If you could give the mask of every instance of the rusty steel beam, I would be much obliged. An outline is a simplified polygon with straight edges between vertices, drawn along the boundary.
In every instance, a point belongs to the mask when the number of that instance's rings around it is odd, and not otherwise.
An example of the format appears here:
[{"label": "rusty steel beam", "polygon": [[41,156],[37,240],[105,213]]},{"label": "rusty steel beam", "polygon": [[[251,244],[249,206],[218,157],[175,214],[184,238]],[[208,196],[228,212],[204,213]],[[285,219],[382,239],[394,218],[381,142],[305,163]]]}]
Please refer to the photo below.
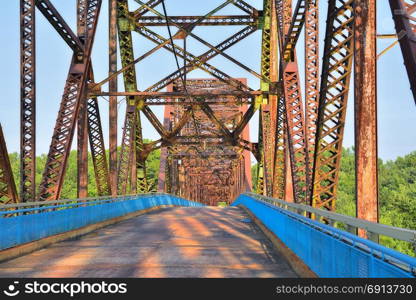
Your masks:
[{"label": "rusty steel beam", "polygon": [[[204,19],[199,23],[195,26],[231,26],[233,25],[258,26],[259,21],[258,18],[252,16],[242,15],[227,15],[221,16],[217,15],[215,16],[210,16],[205,18],[202,16],[170,16],[170,21],[168,21],[169,26],[174,26],[174,24],[178,24],[182,26],[186,26],[194,23],[198,20],[202,18]],[[135,20],[137,21],[134,23],[138,26],[166,26],[166,21],[164,17],[156,16],[143,16]]]},{"label": "rusty steel beam", "polygon": [[259,16],[260,14],[260,12],[255,8],[253,6],[242,0],[236,0],[235,2],[234,0],[232,4],[250,15],[255,16]]},{"label": "rusty steel beam", "polygon": [[16,203],[20,202],[18,196],[13,174],[11,166],[4,136],[1,124],[0,125],[0,204]]},{"label": "rusty steel beam", "polygon": [[134,152],[136,163],[136,177],[133,178],[132,181],[136,186],[136,190],[141,193],[145,193],[149,192],[149,186],[147,178],[146,167],[146,161],[148,153],[145,150],[143,139],[140,112],[138,109],[135,114],[137,114],[135,128],[135,139]]},{"label": "rusty steel beam", "polygon": [[45,168],[40,186],[40,200],[52,200],[59,199],[63,184],[67,161],[70,151],[80,104],[84,95],[89,70],[91,53],[101,4],[101,0],[92,0],[88,2],[88,14],[86,27],[88,31],[85,47],[84,55],[80,58],[79,53],[74,53],[66,83],[59,111]]},{"label": "rusty steel beam", "polygon": [[283,76],[283,81],[285,97],[285,102],[287,134],[288,144],[290,156],[290,163],[293,181],[294,198],[296,203],[300,203],[309,204],[309,187],[310,183],[309,170],[309,157],[307,143],[307,138],[305,132],[305,123],[303,106],[297,62],[293,61],[284,65]]},{"label": "rusty steel beam", "polygon": [[110,195],[112,190],[109,180],[109,174],[105,149],[104,139],[102,129],[100,116],[98,102],[96,98],[92,97],[87,99],[88,134],[90,146],[92,161],[94,166],[95,178],[98,195],[103,196]]},{"label": "rusty steel beam", "polygon": [[[246,85],[243,85],[239,82],[217,68],[201,60],[197,57],[186,51],[180,47],[176,45],[173,47],[171,43],[167,43],[168,39],[166,39],[147,28],[143,27],[139,27],[135,29],[138,33],[147,38],[153,42],[159,45],[164,45],[163,48],[171,52],[176,53],[177,56],[183,58],[185,61],[190,63],[194,68],[198,68],[219,79],[221,79],[224,81],[234,82],[236,87],[244,86],[242,88],[248,89]],[[212,49],[212,51],[227,57],[232,61],[244,69],[256,76],[262,77],[247,67],[216,48]],[[207,59],[212,59],[212,57]],[[206,59],[205,57],[202,59]],[[186,74],[187,72],[183,73]]]},{"label": "rusty steel beam", "polygon": [[36,197],[36,100],[36,55],[35,22],[35,0],[21,0],[20,3],[20,147],[21,151],[20,156],[20,198],[22,202],[34,201]]},{"label": "rusty steel beam", "polygon": [[139,18],[146,14],[148,11],[149,13],[149,7],[152,8],[156,7],[158,5],[163,1],[161,0],[150,0],[144,5],[142,5],[132,13],[130,14],[135,18]]},{"label": "rusty steel beam", "polygon": [[[286,193],[288,183],[289,181],[285,179],[289,176],[291,179],[290,167],[289,160],[286,156],[288,151],[287,146],[287,130],[286,121],[285,98],[284,93],[280,95],[279,94],[276,105],[276,110],[275,147],[273,178],[273,197],[274,197],[288,201],[289,198],[293,198],[293,191],[289,194]],[[274,9],[277,17],[277,28],[275,30],[277,34],[280,58],[279,69],[279,79],[282,83],[283,74],[282,63],[283,51],[283,45],[285,41],[285,37],[290,27],[292,15],[291,4],[291,0],[281,0],[275,1],[275,5]]]},{"label": "rusty steel beam", "polygon": [[77,198],[88,198],[88,137],[87,114],[87,105],[85,95],[80,104],[79,108],[77,124]]},{"label": "rusty steel beam", "polygon": [[316,134],[316,126],[318,114],[319,98],[319,80],[320,76],[319,63],[319,0],[309,0],[306,10],[305,23],[305,125],[306,134],[308,141],[309,162],[313,163],[313,156]]},{"label": "rusty steel beam", "polygon": [[[170,39],[165,39],[164,43],[159,44],[154,48],[146,52],[146,53],[124,65],[122,68],[105,79],[94,85],[93,89],[97,89],[109,81],[113,78],[124,72],[128,72],[132,68],[139,62],[148,57],[155,52],[170,43]],[[214,9],[205,15],[204,17],[209,17],[215,13],[227,4],[233,0],[228,0],[223,4]],[[122,24],[125,31],[129,31],[129,21],[126,16],[121,19],[123,20]],[[201,19],[192,24],[194,27],[205,19],[202,16]],[[180,30],[172,37],[174,38],[182,34]],[[220,50],[218,45],[216,50]],[[149,7],[148,5],[144,5],[144,7]],[[223,42],[224,44],[227,40]]]},{"label": "rusty steel beam", "polygon": [[[120,96],[124,97],[131,96],[137,96],[141,98],[148,99],[159,99],[166,100],[162,98],[176,99],[197,98],[205,99],[218,98],[236,98],[239,100],[238,98],[253,98],[256,96],[262,95],[261,91],[237,91],[207,91],[209,92],[197,91],[188,93],[182,92],[142,92],[138,91],[134,92],[100,92],[90,91],[88,96]],[[166,104],[170,103],[169,101],[165,101]],[[242,102],[245,99],[241,99]]]},{"label": "rusty steel beam", "polygon": [[[185,196],[193,200],[215,206],[218,201],[230,202],[243,190],[249,188],[247,173],[245,169],[247,164],[231,162],[242,159],[241,153],[243,152],[244,160],[250,159],[248,151],[235,144],[242,138],[248,138],[248,128],[246,127],[238,139],[231,135],[243,116],[247,108],[241,110],[235,101],[229,101],[229,103],[221,104],[205,102],[191,113],[191,117],[184,120],[183,116],[190,110],[187,106],[166,106],[164,120],[165,130],[172,132],[181,123],[179,132],[165,141],[153,143],[157,149],[162,146],[161,166],[159,177],[159,191],[170,192],[181,196]],[[187,90],[191,93],[197,90],[217,88],[217,93],[224,88],[229,89],[233,87],[222,83],[219,79],[200,80],[188,79]],[[174,85],[168,85],[168,93],[183,90],[181,81],[176,81]]]},{"label": "rusty steel beam", "polygon": [[[219,44],[215,47],[218,51],[210,50],[199,56],[195,58],[188,64],[177,71],[174,72],[158,82],[154,84],[145,90],[147,92],[156,92],[162,89],[176,80],[180,78],[181,74],[188,73],[200,67],[202,63],[206,64],[207,61],[217,56],[219,51],[224,51],[255,32],[257,28],[250,27],[246,27],[226,40]],[[208,65],[207,69],[212,75],[226,83],[233,84],[237,90],[242,91],[251,91],[248,87],[242,83],[232,78],[226,74],[220,71],[215,68],[211,69],[211,65]]]},{"label": "rusty steel beam", "polygon": [[[289,165],[292,178],[293,186],[293,197],[295,202],[309,204],[309,188],[310,184],[308,147],[303,105],[296,53],[295,49],[291,49],[291,55],[288,59],[284,57],[285,47],[283,46],[280,53],[282,58],[281,61],[281,79],[283,83],[285,110],[286,114],[285,118],[286,136],[286,144],[290,159],[290,164],[285,168],[288,173]],[[280,16],[278,19],[282,27],[279,33],[280,35],[279,39],[281,44],[285,43],[291,33],[291,27],[293,30],[292,13],[291,9],[292,5],[292,0],[284,0],[277,4],[277,11]],[[286,195],[285,198],[291,197]],[[285,180],[286,184],[289,181]]]},{"label": "rusty steel beam", "polygon": [[127,192],[127,188],[128,180],[130,177],[131,167],[128,166],[133,163],[132,156],[134,147],[135,131],[136,118],[137,114],[135,112],[136,109],[134,105],[127,107],[125,121],[123,129],[122,140],[120,152],[118,160],[118,166],[117,187],[119,195],[125,195]]},{"label": "rusty steel beam", "polygon": [[[305,22],[305,17],[308,4],[308,0],[298,0],[297,4],[293,13],[293,18],[291,22],[290,26],[286,34],[285,42],[283,46],[283,53],[285,61],[290,61],[294,59],[294,53],[296,46],[298,40],[302,29]],[[285,10],[286,8],[292,14],[291,7],[286,6]]]},{"label": "rusty steel beam", "polygon": [[[118,110],[117,95],[109,95],[109,165],[110,187],[113,196],[117,195],[117,147],[118,139],[117,141],[118,131]],[[117,71],[117,0],[109,0],[109,77]],[[116,76],[109,81],[109,93],[117,92],[118,88],[118,81]]]},{"label": "rusty steel beam", "polygon": [[350,79],[352,71],[353,50],[353,36],[354,16],[353,5],[355,0],[350,0],[341,2],[334,0],[330,0],[329,2],[323,61],[321,80],[320,95],[314,158],[312,201],[312,206],[330,210],[335,210],[339,174],[342,151],[342,147]]},{"label": "rusty steel beam", "polygon": [[78,53],[82,55],[84,46],[75,33],[71,29],[53,5],[49,0],[35,0],[36,6],[39,10],[51,24],[57,32],[69,46],[73,51]]},{"label": "rusty steel beam", "polygon": [[[267,78],[268,81],[262,80],[260,84],[263,93],[262,102],[260,109],[261,119],[260,127],[262,136],[259,140],[259,147],[262,152],[261,159],[262,161],[258,168],[258,191],[264,195],[271,196],[273,187],[273,162],[275,146],[274,144],[275,130],[274,124],[275,120],[275,113],[273,110],[274,103],[269,100],[276,100],[275,98],[269,97],[271,75],[272,69],[272,64],[276,63],[277,47],[277,40],[272,38],[272,30],[276,30],[274,5],[271,5],[273,1],[265,0],[263,6],[263,12],[264,20],[262,30],[262,43],[261,66],[261,74],[263,78]],[[273,32],[273,37],[275,37],[275,32]]]},{"label": "rusty steel beam", "polygon": [[397,34],[400,38],[399,41],[404,60],[404,62],[408,75],[409,80],[415,103],[416,103],[416,29],[416,0],[389,0],[390,5]]},{"label": "rusty steel beam", "polygon": [[[154,13],[160,17],[165,18],[167,22],[171,22],[173,26],[177,27],[182,34],[183,35],[191,37],[198,41],[210,49],[214,51],[225,58],[244,69],[253,75],[262,78],[259,74],[246,66],[223,51],[218,50],[217,48],[208,42],[192,32],[192,29],[203,20],[208,16],[201,17],[201,20],[197,20],[195,23],[190,26],[186,26],[184,27],[179,24],[175,23],[169,16],[165,16],[154,9],[149,9]],[[154,40],[156,35],[159,39],[163,39],[162,37],[150,31],[150,29],[144,27],[136,26],[136,30],[147,38],[149,34],[153,36],[150,37]],[[175,52],[175,50],[179,50],[187,56],[188,52],[185,51],[177,46],[174,47],[177,49],[173,49],[169,51]],[[232,1],[228,0],[221,6],[213,11],[218,11],[222,8]],[[167,43],[164,47],[169,46],[174,46]],[[139,0],[135,0],[136,2],[143,3]],[[164,42],[163,41],[158,43],[160,44]],[[186,58],[182,56],[182,58]]]},{"label": "rusty steel beam", "polygon": [[[112,188],[110,182],[109,168],[108,168],[106,152],[99,108],[97,97],[87,97],[86,102],[86,112],[88,133],[88,137],[90,146],[91,156],[94,168],[95,181],[98,195],[103,196],[112,194]],[[89,83],[94,82],[94,77],[92,67],[90,67]]]},{"label": "rusty steel beam", "polygon": [[[377,134],[377,51],[376,46],[377,40],[376,33],[376,3],[368,0],[355,0],[354,7],[355,20],[354,29],[354,76],[355,116],[355,153],[356,163],[355,167],[356,181],[356,209],[358,218],[373,222],[378,222],[379,218],[378,189],[378,163]],[[359,231],[359,235],[366,237],[365,232]]]},{"label": "rusty steel beam", "polygon": [[[147,191],[147,179],[141,176],[146,174],[144,162],[138,162],[135,150],[137,144],[142,144],[142,141],[135,141],[143,135],[135,132],[143,129],[137,127],[140,123],[140,113],[136,112],[136,106],[141,105],[142,101],[133,96],[127,98],[128,106],[126,110],[125,124],[123,131],[122,145],[119,157],[118,172],[118,187],[119,194],[125,194],[128,178],[130,175],[130,185],[133,190],[137,188],[140,193]],[[137,91],[137,85],[136,72],[134,68],[125,68],[134,65],[134,57],[132,36],[129,25],[129,9],[127,0],[117,1],[118,36],[119,40],[121,61],[123,69],[124,84],[126,92],[133,92]],[[136,168],[143,168],[138,170]]]},{"label": "rusty steel beam", "polygon": [[[87,105],[86,90],[80,100],[77,124],[77,198],[88,198],[88,137],[87,114]],[[84,44],[88,33],[86,28],[87,20],[88,5],[87,0],[77,0],[77,35],[80,41]]]}]

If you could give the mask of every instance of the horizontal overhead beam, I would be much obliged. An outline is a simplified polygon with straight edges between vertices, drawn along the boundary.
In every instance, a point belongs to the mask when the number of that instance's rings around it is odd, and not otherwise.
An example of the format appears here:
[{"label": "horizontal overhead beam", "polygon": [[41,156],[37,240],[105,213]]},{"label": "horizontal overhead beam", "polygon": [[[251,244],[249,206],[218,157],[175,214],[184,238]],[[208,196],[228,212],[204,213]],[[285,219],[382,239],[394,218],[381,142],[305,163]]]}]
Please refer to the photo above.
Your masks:
[{"label": "horizontal overhead beam", "polygon": [[[204,19],[195,26],[215,26],[234,25],[238,25],[257,26],[259,22],[259,18],[254,16],[240,15],[225,15],[223,16],[210,16],[205,18],[202,16],[169,16],[169,20],[168,25],[173,26],[176,24],[185,25],[183,26],[189,25],[193,26],[195,22],[202,18]],[[166,19],[162,17],[158,16],[143,16],[136,19],[136,25],[141,26],[166,26]]]},{"label": "horizontal overhead beam", "polygon": [[131,96],[137,96],[143,98],[170,98],[174,99],[189,98],[199,97],[204,98],[233,97],[247,97],[251,98],[262,94],[262,91],[213,91],[208,93],[206,92],[187,92],[189,93],[181,92],[127,92],[100,92],[90,91],[89,94],[91,96],[120,96],[124,97]]}]

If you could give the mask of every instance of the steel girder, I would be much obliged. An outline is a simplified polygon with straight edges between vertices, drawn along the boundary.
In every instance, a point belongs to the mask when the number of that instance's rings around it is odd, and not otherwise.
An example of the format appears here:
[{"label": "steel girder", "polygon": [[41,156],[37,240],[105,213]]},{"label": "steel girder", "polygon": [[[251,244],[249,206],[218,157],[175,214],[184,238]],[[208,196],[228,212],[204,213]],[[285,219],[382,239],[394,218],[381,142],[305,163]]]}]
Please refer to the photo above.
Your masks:
[{"label": "steel girder", "polygon": [[[276,97],[269,95],[273,73],[277,73],[276,66],[277,44],[276,33],[271,30],[276,28],[276,16],[273,1],[265,0],[263,8],[262,44],[261,67],[261,77],[268,80],[261,80],[261,91],[264,93],[262,97],[262,102],[260,111],[261,117],[259,136],[261,135],[259,142],[259,151],[261,151],[261,162],[258,167],[258,180],[257,189],[259,193],[264,194],[268,196],[272,196],[273,184],[273,172],[275,144],[275,127],[276,117],[275,106]],[[277,82],[277,77],[272,79]]]},{"label": "steel girder", "polygon": [[[104,138],[102,128],[100,114],[97,97],[87,97],[86,104],[86,108],[88,132],[89,141],[92,160],[94,168],[95,178],[98,195],[103,196],[112,194],[112,191],[110,183],[110,178],[105,148]],[[91,72],[89,82],[94,82],[93,72],[91,67]]]},{"label": "steel girder", "polygon": [[50,148],[45,168],[40,186],[40,200],[50,200],[59,199],[62,188],[68,158],[71,146],[80,104],[82,99],[85,95],[84,93],[89,72],[90,59],[101,3],[99,0],[92,0],[88,2],[88,14],[86,27],[88,31],[87,38],[82,52],[74,53],[64,91]]},{"label": "steel girder", "polygon": [[[118,105],[116,96],[110,95],[109,98],[109,171],[111,192],[113,196],[117,195],[117,146],[118,142],[117,138],[118,132]],[[117,70],[117,0],[109,0],[109,71],[109,76],[113,75]],[[109,92],[117,92],[118,82],[117,77],[113,77],[109,82]]]},{"label": "steel girder", "polygon": [[[172,83],[176,80],[180,78],[181,74],[188,73],[195,69],[200,68],[200,65],[205,64],[209,60],[217,56],[219,51],[224,51],[255,32],[257,28],[251,27],[247,27],[242,30],[219,44],[215,47],[218,51],[210,50],[199,56],[194,58],[190,63],[183,67],[179,70],[174,72],[150,87],[145,90],[147,92],[155,92],[160,90]],[[220,71],[216,72],[216,69],[210,70],[210,65],[205,69],[211,71],[211,74],[215,74],[215,77],[221,80],[226,83],[233,84],[238,90],[243,91],[250,91],[247,87],[240,82],[235,81],[228,75]]]},{"label": "steel girder", "polygon": [[135,133],[134,134],[135,128],[136,109],[133,105],[127,108],[125,120],[123,128],[121,149],[120,150],[120,154],[118,160],[118,169],[117,186],[119,195],[123,195],[127,193],[127,186],[131,168],[128,166],[132,164],[132,155],[133,153]]},{"label": "steel girder", "polygon": [[319,78],[320,80],[319,60],[319,0],[311,0],[307,2],[305,21],[305,114],[306,134],[308,141],[309,161],[312,165],[316,133],[316,125],[318,113],[319,97]]},{"label": "steel girder", "polygon": [[[119,158],[118,177],[118,191],[125,191],[128,175],[132,175],[130,179],[133,189],[137,188],[138,192],[142,193],[147,191],[147,181],[145,177],[145,162],[139,162],[136,158],[135,150],[137,145],[143,144],[143,141],[135,141],[136,138],[141,138],[142,134],[135,131],[141,131],[141,126],[140,113],[136,111],[138,103],[143,100],[139,100],[135,97],[128,97],[128,107],[126,111],[126,118],[123,133],[122,145]],[[128,0],[122,0],[117,2],[117,10],[118,30],[120,50],[120,54],[123,68],[131,64],[134,60],[133,46],[129,16]],[[137,81],[134,66],[123,71],[125,91],[137,91]],[[138,175],[137,179],[134,177]]]},{"label": "steel girder", "polygon": [[[87,89],[84,89],[84,94],[80,100],[77,124],[77,194],[77,198],[84,198],[88,197],[88,137],[87,114],[87,97],[86,99]],[[86,39],[88,38],[87,24],[88,12],[88,0],[77,0],[77,35],[79,40],[84,44]]]},{"label": "steel girder", "polygon": [[34,201],[36,197],[36,184],[35,180],[36,176],[36,89],[36,83],[35,79],[36,75],[35,26],[35,0],[20,0],[20,40],[21,54],[20,65],[21,69],[20,96],[21,101],[20,134],[20,147],[21,151],[20,160],[20,198],[22,202]]},{"label": "steel girder", "polygon": [[17,203],[19,202],[17,191],[11,166],[4,136],[1,124],[0,125],[0,204]]},{"label": "steel girder", "polygon": [[[240,16],[234,15],[230,15],[228,16],[210,16],[203,19],[198,26],[224,26],[237,25],[254,26],[258,26],[258,18],[253,16],[241,15]],[[165,18],[158,16],[142,16],[136,19],[136,26],[166,26],[166,22]],[[167,22],[170,26],[174,26],[174,24],[178,24],[184,26],[195,23],[197,20],[201,19],[201,16],[170,16],[171,23]]]},{"label": "steel girder", "polygon": [[[356,197],[356,214],[358,218],[374,222],[379,222],[378,185],[378,142],[377,119],[377,54],[376,3],[368,0],[355,0],[354,7],[354,89],[355,131],[355,163]],[[357,231],[361,237],[366,237],[366,233],[361,230]]]},{"label": "steel girder", "polygon": [[416,104],[416,31],[416,0],[389,0],[392,13],[395,24],[397,35],[398,35],[405,66],[407,71],[413,96]]},{"label": "steel girder", "polygon": [[84,50],[84,46],[68,25],[61,16],[49,0],[35,0],[36,5],[39,10],[51,24],[61,36],[66,43],[70,46],[73,51],[82,55]]},{"label": "steel girder", "polygon": [[[305,16],[307,8],[307,2],[311,0],[298,0],[298,1],[293,14],[293,18],[290,23],[290,26],[286,34],[285,41],[283,47],[283,56],[286,61],[293,61],[295,57],[294,51],[295,51],[296,44],[298,40],[301,33],[302,28],[305,22]],[[290,11],[290,14],[292,14],[292,9],[287,4],[293,1],[286,1],[286,9]]]},{"label": "steel girder", "polygon": [[[300,81],[296,56],[296,51],[292,49],[292,54],[289,61],[281,60],[282,76],[281,78],[283,83],[285,109],[286,113],[285,124],[287,132],[287,143],[290,160],[290,166],[293,185],[294,201],[298,203],[308,203],[310,181],[309,170],[309,163],[308,146],[305,128],[305,122],[303,104],[301,92]],[[281,36],[279,40],[284,41],[290,33],[290,26],[291,6],[291,1],[286,0],[277,5],[278,13],[283,14],[279,19],[283,27],[280,31]],[[284,47],[281,52],[281,55],[284,56]]]},{"label": "steel girder", "polygon": [[[287,185],[286,179],[290,166],[289,162],[286,160],[287,146],[287,133],[286,118],[285,99],[284,94],[280,94],[277,98],[275,132],[275,149],[274,158],[273,181],[273,196],[279,199],[283,199],[288,200],[286,195]],[[277,19],[277,23],[275,28],[273,30],[277,33],[280,58],[283,58],[283,46],[285,41],[285,37],[290,27],[292,15],[291,14],[291,9],[285,9],[291,7],[291,3],[285,3],[289,0],[280,0],[275,2],[275,8]],[[279,74],[280,80],[283,76],[282,62],[280,61],[279,68],[280,66],[279,72],[275,72]],[[291,199],[294,196],[290,195]]]},{"label": "steel girder", "polygon": [[329,2],[327,23],[321,81],[319,106],[318,111],[317,131],[314,158],[312,202],[312,207],[323,208],[334,211],[338,185],[338,180],[342,150],[342,145],[349,88],[351,73],[353,53],[353,29],[354,23],[353,8],[354,0],[342,1],[331,0]]}]

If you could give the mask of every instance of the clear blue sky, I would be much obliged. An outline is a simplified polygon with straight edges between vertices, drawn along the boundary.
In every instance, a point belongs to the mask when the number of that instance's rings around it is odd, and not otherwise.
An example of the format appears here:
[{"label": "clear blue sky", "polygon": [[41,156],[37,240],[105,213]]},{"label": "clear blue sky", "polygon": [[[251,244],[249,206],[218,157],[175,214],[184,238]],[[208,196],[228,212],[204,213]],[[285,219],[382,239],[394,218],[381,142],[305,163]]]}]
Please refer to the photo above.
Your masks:
[{"label": "clear blue sky", "polygon": [[[413,100],[399,47],[397,46],[378,61],[379,156],[384,159],[393,159],[415,150],[416,132],[413,127],[416,122],[416,107]],[[37,154],[47,153],[71,57],[71,51],[41,14],[37,13]],[[19,0],[8,0],[3,3],[0,12],[0,36],[2,44],[0,48],[0,121],[4,129],[9,152],[19,151],[19,109],[20,105],[19,90]],[[143,90],[159,79],[175,70],[175,66],[172,54],[164,50],[160,51],[136,66],[139,88]],[[104,0],[94,49],[93,62],[96,81],[106,78],[108,68],[107,47],[108,36],[107,25],[107,1]],[[260,65],[260,31],[238,44],[226,52],[258,72]],[[183,0],[165,0],[169,15],[197,15],[204,14],[224,1],[217,0],[201,1]],[[237,26],[232,28],[220,27],[203,27],[195,29],[194,33],[204,38],[212,44],[216,44],[242,28]],[[234,77],[247,77],[251,87],[257,89],[259,85],[258,80],[241,69],[221,57],[217,57],[210,62],[214,65]],[[378,5],[378,33],[394,33],[394,28],[387,0],[379,0]],[[75,29],[75,0],[52,0],[52,2],[71,26]],[[344,145],[349,147],[353,145],[353,98],[350,96]],[[133,33],[136,58],[150,49],[155,45]],[[105,99],[99,99],[106,140],[108,143],[108,104]],[[321,43],[324,37],[327,0],[321,0],[320,8],[321,20]],[[188,42],[188,50],[197,55],[208,49],[190,38]],[[144,137],[155,139],[159,138],[148,122],[144,121]],[[257,117],[250,123],[252,139],[257,140]],[[218,14],[241,14],[238,9],[230,5]],[[392,40],[379,40],[379,52],[390,44]],[[119,124],[120,132],[124,115],[124,105],[120,105]],[[303,57],[302,39],[298,47],[298,60],[302,63]],[[248,2],[261,10],[262,0],[248,0]],[[203,71],[195,71],[190,74],[194,77],[207,77]],[[167,37],[166,28],[153,29]],[[162,118],[162,108],[154,110]],[[131,0],[131,10],[138,6]],[[122,80],[120,76],[120,90],[122,90]],[[300,62],[300,70],[304,67]]]}]

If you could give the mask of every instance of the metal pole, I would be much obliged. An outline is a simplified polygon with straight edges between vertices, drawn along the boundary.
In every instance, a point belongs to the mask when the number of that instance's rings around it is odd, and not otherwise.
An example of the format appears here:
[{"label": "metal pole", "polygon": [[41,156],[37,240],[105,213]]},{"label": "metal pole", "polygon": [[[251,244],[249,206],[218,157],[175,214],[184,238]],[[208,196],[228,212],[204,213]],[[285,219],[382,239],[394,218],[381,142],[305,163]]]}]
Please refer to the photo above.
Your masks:
[{"label": "metal pole", "polygon": [[[117,98],[116,96],[110,96],[109,99],[109,158],[110,180],[111,191],[113,196],[117,196],[117,127],[118,123]],[[110,76],[117,71],[117,0],[109,0],[109,76]],[[117,92],[117,86],[118,82],[116,76],[109,81],[109,92]]]},{"label": "metal pole", "polygon": [[[376,67],[377,63],[376,56],[376,2],[369,0],[357,0],[355,6],[355,23],[354,27],[355,53],[355,70],[354,74],[355,84],[355,146],[356,168],[356,188],[357,210],[357,217],[369,221],[378,222],[378,178],[377,161],[378,157],[377,152],[377,93],[376,78],[377,80]],[[362,231],[359,235],[365,235]]]},{"label": "metal pole", "polygon": [[21,69],[21,118],[20,123],[21,129],[20,133],[21,139],[20,150],[21,148],[20,163],[20,198],[22,202],[34,201],[36,196],[36,188],[35,184],[36,170],[36,82],[36,78],[35,23],[35,0],[20,0],[20,26],[21,30],[20,37],[20,51],[21,59],[20,63]]}]

